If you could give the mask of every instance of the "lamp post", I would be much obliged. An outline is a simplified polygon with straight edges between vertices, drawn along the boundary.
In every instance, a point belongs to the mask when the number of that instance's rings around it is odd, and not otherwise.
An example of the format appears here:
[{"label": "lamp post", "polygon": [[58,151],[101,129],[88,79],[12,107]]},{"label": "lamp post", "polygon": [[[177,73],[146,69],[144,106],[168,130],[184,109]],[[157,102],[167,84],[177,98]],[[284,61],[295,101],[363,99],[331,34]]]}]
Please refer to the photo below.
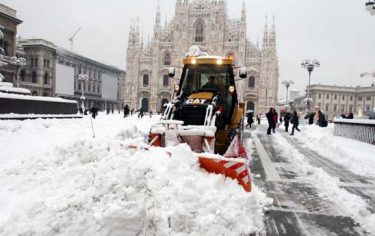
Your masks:
[{"label": "lamp post", "polygon": [[318,60],[312,59],[306,59],[301,62],[301,66],[307,70],[309,74],[309,79],[307,91],[306,98],[307,96],[307,110],[311,111],[310,110],[310,103],[311,95],[310,90],[311,74],[315,67],[319,67],[320,66],[320,62]]},{"label": "lamp post", "polygon": [[79,74],[78,77],[78,79],[81,83],[81,88],[82,94],[80,98],[81,102],[81,108],[84,113],[85,110],[84,102],[85,100],[84,91],[84,87],[85,81],[88,81],[89,77],[87,74]]},{"label": "lamp post", "polygon": [[283,82],[282,80],[282,85],[283,83],[286,87],[286,100],[285,104],[288,105],[288,90],[291,85],[295,83],[291,80],[284,80]]},{"label": "lamp post", "polygon": [[375,15],[375,1],[373,0],[369,0],[369,1],[365,3],[366,10],[368,11],[370,15]]},{"label": "lamp post", "polygon": [[360,74],[360,76],[361,78],[366,77],[372,77],[373,81],[371,85],[371,87],[375,87],[375,71],[373,72],[365,72]]}]

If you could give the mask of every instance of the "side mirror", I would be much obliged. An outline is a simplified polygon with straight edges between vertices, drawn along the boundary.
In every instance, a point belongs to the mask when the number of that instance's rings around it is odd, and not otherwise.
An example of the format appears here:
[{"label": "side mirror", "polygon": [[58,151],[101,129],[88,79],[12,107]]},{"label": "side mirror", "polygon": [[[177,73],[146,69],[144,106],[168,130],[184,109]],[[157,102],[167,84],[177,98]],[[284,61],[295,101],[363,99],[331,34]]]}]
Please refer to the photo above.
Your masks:
[{"label": "side mirror", "polygon": [[175,68],[171,67],[169,69],[168,75],[171,79],[172,78],[175,76]]},{"label": "side mirror", "polygon": [[241,79],[245,79],[247,76],[247,68],[245,67],[241,67],[239,70],[239,76]]}]

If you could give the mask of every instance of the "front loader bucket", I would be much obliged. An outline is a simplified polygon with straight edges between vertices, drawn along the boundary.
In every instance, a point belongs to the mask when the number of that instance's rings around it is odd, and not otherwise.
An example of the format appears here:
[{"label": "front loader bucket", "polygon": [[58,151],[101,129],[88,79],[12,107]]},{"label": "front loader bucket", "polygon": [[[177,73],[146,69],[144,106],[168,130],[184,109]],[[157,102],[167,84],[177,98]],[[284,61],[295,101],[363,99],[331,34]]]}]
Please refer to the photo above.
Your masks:
[{"label": "front loader bucket", "polygon": [[236,179],[241,186],[243,187],[246,192],[251,192],[251,182],[250,173],[247,167],[246,159],[240,158],[215,158],[210,155],[210,156],[203,154],[198,154],[200,166],[206,170],[211,173],[222,174],[229,178]]}]

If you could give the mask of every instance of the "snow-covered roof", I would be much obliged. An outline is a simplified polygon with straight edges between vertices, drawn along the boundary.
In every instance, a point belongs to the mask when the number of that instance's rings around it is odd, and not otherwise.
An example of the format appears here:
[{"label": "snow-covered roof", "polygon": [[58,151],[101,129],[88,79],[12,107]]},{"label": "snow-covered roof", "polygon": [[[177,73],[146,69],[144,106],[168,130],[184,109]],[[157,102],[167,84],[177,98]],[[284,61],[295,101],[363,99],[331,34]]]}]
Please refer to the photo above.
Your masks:
[{"label": "snow-covered roof", "polygon": [[73,103],[77,103],[77,101],[65,99],[60,98],[56,97],[48,97],[36,96],[24,95],[12,94],[4,93],[0,92],[0,98],[16,99],[25,100],[43,101],[56,102]]},{"label": "snow-covered roof", "polygon": [[0,92],[12,93],[25,94],[30,95],[31,93],[31,91],[27,89],[23,88],[6,87],[0,87]]}]

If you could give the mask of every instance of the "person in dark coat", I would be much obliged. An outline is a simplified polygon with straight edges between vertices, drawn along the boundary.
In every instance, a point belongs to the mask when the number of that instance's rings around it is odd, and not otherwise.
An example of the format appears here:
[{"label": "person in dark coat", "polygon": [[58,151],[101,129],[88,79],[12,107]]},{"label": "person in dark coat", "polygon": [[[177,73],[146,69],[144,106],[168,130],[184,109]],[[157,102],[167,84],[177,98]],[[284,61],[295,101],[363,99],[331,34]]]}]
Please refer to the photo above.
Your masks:
[{"label": "person in dark coat", "polygon": [[273,114],[273,108],[270,108],[269,112],[267,114],[266,112],[266,117],[268,121],[269,126],[267,130],[267,135],[271,135],[271,129],[272,129],[274,125]]},{"label": "person in dark coat", "polygon": [[144,110],[142,106],[138,111],[139,111],[138,118],[141,118],[142,119],[144,115]]},{"label": "person in dark coat", "polygon": [[324,114],[320,111],[318,111],[318,125],[321,127],[327,127],[328,125],[328,123],[326,119]]},{"label": "person in dark coat", "polygon": [[150,113],[149,114],[151,119],[153,114],[153,113],[150,109]]},{"label": "person in dark coat", "polygon": [[124,108],[124,118],[126,118],[129,114],[129,110],[130,112],[129,106],[126,104]]},{"label": "person in dark coat", "polygon": [[92,113],[92,118],[94,118],[95,119],[98,114],[99,108],[95,106],[94,106],[90,109],[91,115]]},{"label": "person in dark coat", "polygon": [[251,129],[252,123],[254,123],[253,117],[253,113],[247,113],[247,123],[246,127],[247,127],[249,126]]},{"label": "person in dark coat", "polygon": [[314,116],[316,115],[310,115],[309,120],[309,125],[312,125],[314,122]]},{"label": "person in dark coat", "polygon": [[260,125],[260,121],[261,121],[259,113],[256,117],[258,124],[259,125]]},{"label": "person in dark coat", "polygon": [[292,116],[291,123],[293,124],[292,128],[292,132],[291,135],[294,135],[294,130],[296,129],[297,131],[301,131],[298,127],[299,123],[299,119],[298,115],[296,111],[293,112],[293,118]]},{"label": "person in dark coat", "polygon": [[275,133],[276,125],[278,121],[278,114],[274,108],[273,111],[272,117],[273,121],[273,125],[272,129],[273,133]]},{"label": "person in dark coat", "polygon": [[352,112],[351,111],[347,117],[347,119],[354,119],[354,116]]},{"label": "person in dark coat", "polygon": [[285,131],[288,132],[289,123],[291,118],[290,113],[287,112],[284,118]]}]

